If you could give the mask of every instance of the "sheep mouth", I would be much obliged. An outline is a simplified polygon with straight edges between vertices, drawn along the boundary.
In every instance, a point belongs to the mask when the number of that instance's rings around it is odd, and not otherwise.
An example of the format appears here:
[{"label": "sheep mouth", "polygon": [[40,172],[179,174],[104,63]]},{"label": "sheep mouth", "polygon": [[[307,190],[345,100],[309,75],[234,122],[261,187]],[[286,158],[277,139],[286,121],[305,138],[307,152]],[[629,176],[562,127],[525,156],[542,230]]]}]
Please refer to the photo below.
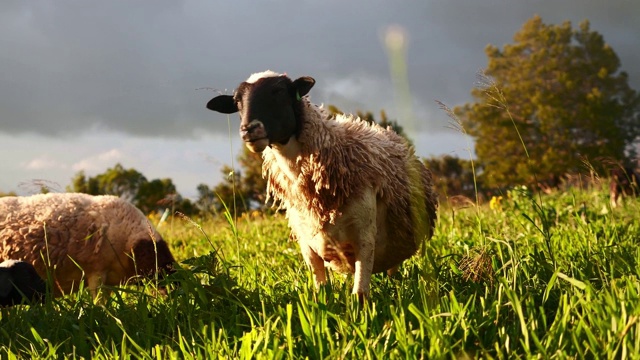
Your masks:
[{"label": "sheep mouth", "polygon": [[245,142],[253,144],[259,141],[265,140],[269,140],[268,139],[267,137],[259,137],[261,138],[249,139],[245,140]]},{"label": "sheep mouth", "polygon": [[266,147],[270,145],[270,140],[266,137],[260,137],[262,138],[249,139],[245,140],[245,144],[249,150],[255,153],[261,153]]}]

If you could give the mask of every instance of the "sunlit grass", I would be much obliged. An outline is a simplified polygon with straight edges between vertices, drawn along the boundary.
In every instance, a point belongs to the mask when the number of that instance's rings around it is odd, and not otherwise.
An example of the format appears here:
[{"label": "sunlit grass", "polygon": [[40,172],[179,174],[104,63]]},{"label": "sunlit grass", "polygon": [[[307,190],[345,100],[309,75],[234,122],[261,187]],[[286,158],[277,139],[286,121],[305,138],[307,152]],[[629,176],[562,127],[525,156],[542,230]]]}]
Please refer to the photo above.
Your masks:
[{"label": "sunlit grass", "polygon": [[[570,189],[543,197],[547,219],[536,215],[537,200],[525,194],[503,198],[500,210],[487,207],[442,210],[431,246],[440,254],[435,261],[439,290],[436,306],[431,306],[423,267],[432,266],[418,256],[405,263],[397,277],[374,275],[370,300],[361,305],[350,293],[352,278],[332,274],[329,285],[316,290],[296,244],[290,241],[284,216],[249,216],[238,219],[235,230],[225,219],[174,219],[174,226],[160,230],[183,267],[169,280],[181,283],[166,296],[156,295],[155,281],[116,290],[103,304],[94,304],[87,291],[32,306],[20,306],[0,310],[0,358],[54,358],[63,357],[108,358],[128,356],[147,358],[402,358],[470,358],[557,357],[618,358],[640,353],[639,339],[640,294],[638,241],[640,237],[639,200],[631,199],[612,211],[608,206],[608,196],[602,188],[583,191]],[[462,260],[475,257],[478,248],[485,250],[482,276],[469,276]],[[550,242],[555,250],[556,267],[548,257],[544,226],[554,229]]]}]

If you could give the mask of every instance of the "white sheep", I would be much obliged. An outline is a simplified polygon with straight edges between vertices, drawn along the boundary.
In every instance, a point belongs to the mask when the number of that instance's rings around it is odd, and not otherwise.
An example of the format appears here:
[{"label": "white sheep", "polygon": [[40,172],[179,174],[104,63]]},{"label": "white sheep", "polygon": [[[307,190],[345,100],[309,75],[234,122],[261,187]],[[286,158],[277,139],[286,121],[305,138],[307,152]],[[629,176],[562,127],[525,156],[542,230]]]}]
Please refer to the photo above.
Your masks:
[{"label": "white sheep", "polygon": [[171,272],[175,260],[166,243],[148,221],[141,211],[128,202],[114,196],[94,196],[78,193],[51,193],[22,197],[0,197],[0,260],[9,259],[22,260],[33,265],[41,277],[47,279],[49,271],[54,282],[52,289],[55,296],[77,291],[82,279],[95,298],[101,285],[118,285],[136,275],[150,276],[158,270]]},{"label": "white sheep", "polygon": [[333,118],[325,110],[312,104],[306,96],[315,83],[312,77],[301,77],[293,81],[289,77],[269,71],[251,75],[247,81],[241,83],[233,95],[220,95],[207,102],[208,109],[228,114],[239,112],[241,120],[240,134],[247,147],[252,151],[263,154],[263,174],[268,180],[267,193],[286,210],[293,238],[298,240],[305,262],[312,268],[316,285],[326,283],[325,264],[339,272],[355,274],[353,292],[361,297],[368,296],[371,274],[386,271],[391,274],[401,262],[415,254],[422,242],[432,236],[436,218],[437,201],[431,173],[415,155],[413,150],[404,139],[393,131],[361,120],[355,117],[339,115]]},{"label": "white sheep", "polygon": [[5,260],[0,265],[0,306],[10,306],[28,302],[40,302],[44,300],[46,292],[46,284],[38,274],[35,269],[31,264],[22,261],[10,260]]}]

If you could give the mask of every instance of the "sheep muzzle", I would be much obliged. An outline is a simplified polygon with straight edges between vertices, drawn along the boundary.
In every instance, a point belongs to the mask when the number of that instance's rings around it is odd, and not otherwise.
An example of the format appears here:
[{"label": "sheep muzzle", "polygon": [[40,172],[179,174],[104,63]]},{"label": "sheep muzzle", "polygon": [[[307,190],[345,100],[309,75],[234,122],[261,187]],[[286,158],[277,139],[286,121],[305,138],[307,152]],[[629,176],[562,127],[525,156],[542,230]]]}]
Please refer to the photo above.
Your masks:
[{"label": "sheep muzzle", "polygon": [[263,151],[269,144],[269,141],[266,130],[263,123],[258,120],[252,120],[249,124],[240,126],[240,135],[242,139],[246,144],[246,145],[252,152],[259,153]]}]

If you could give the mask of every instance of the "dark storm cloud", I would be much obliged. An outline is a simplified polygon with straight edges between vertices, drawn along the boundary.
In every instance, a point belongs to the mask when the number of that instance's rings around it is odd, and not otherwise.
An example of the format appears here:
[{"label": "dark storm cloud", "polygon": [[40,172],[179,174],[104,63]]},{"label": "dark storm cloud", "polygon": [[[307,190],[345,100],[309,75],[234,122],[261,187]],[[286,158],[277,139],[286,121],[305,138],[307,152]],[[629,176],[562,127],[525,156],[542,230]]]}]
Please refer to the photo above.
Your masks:
[{"label": "dark storm cloud", "polygon": [[[319,81],[312,98],[317,102],[338,101],[337,105],[377,111],[394,103],[386,55],[380,40],[383,31],[389,24],[401,24],[409,34],[408,62],[411,88],[419,117],[433,117],[437,110],[434,100],[441,100],[451,105],[466,101],[478,70],[487,64],[482,50],[489,43],[500,46],[510,41],[523,22],[537,13],[549,24],[571,19],[575,25],[585,17],[591,21],[592,29],[601,32],[623,60],[623,68],[630,73],[632,84],[638,87],[640,76],[638,55],[640,27],[638,0],[596,1],[521,1],[501,0],[479,1],[255,1],[81,1],[59,0],[38,2],[4,1],[0,4],[0,118],[0,131],[7,133],[75,134],[91,127],[99,127],[142,136],[189,137],[204,131],[227,131],[227,126],[220,116],[207,111],[203,106],[215,93],[205,87],[229,91],[252,72],[268,69],[288,73],[292,76],[312,75]],[[348,85],[340,93],[331,80],[342,79],[348,84],[359,84],[358,77],[367,78],[366,86],[350,95]]]}]

